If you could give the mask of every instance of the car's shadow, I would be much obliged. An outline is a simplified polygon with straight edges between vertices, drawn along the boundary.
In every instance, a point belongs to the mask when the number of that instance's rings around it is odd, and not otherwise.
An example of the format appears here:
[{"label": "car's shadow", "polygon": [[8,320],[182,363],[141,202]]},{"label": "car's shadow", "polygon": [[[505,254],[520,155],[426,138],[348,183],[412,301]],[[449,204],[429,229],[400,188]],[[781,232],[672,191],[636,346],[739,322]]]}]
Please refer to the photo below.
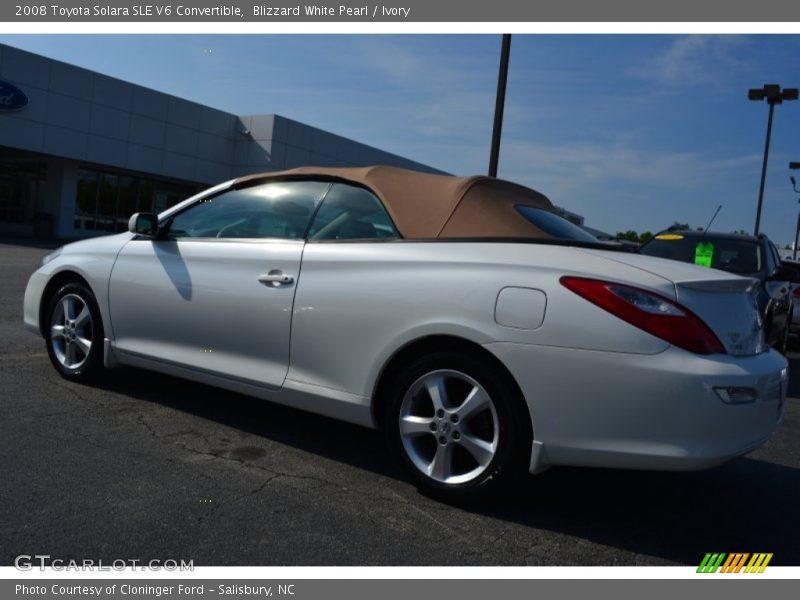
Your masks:
[{"label": "car's shadow", "polygon": [[[686,564],[697,564],[706,552],[773,552],[773,565],[800,565],[800,470],[750,458],[739,458],[721,467],[697,473],[667,473],[568,468],[556,468],[538,476],[523,477],[511,491],[457,508],[530,528],[553,531],[614,548]],[[113,372],[100,387],[145,401],[153,402],[334,460],[394,478],[405,477],[386,452],[381,433],[177,378],[125,368]]]}]

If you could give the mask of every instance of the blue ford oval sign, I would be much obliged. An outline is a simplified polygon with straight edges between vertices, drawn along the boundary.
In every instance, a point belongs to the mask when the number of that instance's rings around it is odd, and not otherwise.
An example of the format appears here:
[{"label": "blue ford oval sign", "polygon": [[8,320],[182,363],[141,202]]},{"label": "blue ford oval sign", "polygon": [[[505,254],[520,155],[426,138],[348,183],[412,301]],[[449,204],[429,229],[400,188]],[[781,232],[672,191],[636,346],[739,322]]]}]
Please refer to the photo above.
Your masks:
[{"label": "blue ford oval sign", "polygon": [[28,98],[21,90],[12,84],[0,79],[0,112],[9,112],[23,109],[28,103]]}]

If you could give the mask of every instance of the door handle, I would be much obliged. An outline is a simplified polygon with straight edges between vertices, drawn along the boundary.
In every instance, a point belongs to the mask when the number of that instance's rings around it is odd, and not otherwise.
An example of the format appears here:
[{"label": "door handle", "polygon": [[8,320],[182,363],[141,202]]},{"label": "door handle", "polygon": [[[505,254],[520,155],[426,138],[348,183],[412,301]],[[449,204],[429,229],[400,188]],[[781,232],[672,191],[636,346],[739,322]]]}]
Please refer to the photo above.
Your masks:
[{"label": "door handle", "polygon": [[272,270],[267,273],[259,276],[258,281],[264,284],[278,286],[278,285],[289,284],[294,281],[294,276],[286,274],[279,270]]}]

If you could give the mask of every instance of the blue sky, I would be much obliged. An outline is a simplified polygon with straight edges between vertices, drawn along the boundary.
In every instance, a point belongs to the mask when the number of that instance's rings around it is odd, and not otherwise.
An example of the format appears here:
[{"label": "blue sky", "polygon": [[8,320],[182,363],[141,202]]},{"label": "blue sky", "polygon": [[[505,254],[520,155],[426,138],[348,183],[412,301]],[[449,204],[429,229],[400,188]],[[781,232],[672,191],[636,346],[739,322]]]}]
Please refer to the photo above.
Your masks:
[{"label": "blue sky", "polygon": [[[512,43],[506,112],[499,175],[538,189],[560,205],[586,216],[587,224],[613,232],[629,229],[656,231],[676,220],[703,227],[719,204],[723,206],[713,230],[753,229],[768,105],[747,101],[747,88],[775,82],[788,87],[800,87],[800,36],[744,36],[514,35]],[[201,36],[197,35],[24,35],[0,37],[5,43],[239,114],[279,113],[458,174],[484,173],[487,167],[500,39],[492,35],[400,35],[396,36],[298,35]],[[761,229],[782,245],[793,238],[799,205],[789,182],[788,161],[800,161],[800,101],[777,106]]]}]

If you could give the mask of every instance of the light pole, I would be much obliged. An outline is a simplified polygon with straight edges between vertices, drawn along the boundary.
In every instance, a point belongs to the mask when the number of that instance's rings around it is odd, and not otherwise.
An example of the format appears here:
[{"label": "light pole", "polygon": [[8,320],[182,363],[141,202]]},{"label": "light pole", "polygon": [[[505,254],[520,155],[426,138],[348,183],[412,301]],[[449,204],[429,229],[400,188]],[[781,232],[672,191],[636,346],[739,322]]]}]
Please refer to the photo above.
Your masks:
[{"label": "light pole", "polygon": [[[792,260],[796,260],[797,256],[798,238],[800,238],[800,210],[799,210],[796,230],[794,242],[793,247]],[[790,178],[794,192],[800,194],[800,190],[798,190],[796,180],[793,174]],[[800,169],[800,162],[789,162],[789,169],[795,170]],[[800,202],[800,199],[797,200]]]},{"label": "light pole", "polygon": [[760,184],[754,233],[757,237],[759,233],[765,183],[772,126],[774,109],[776,104],[780,104],[785,100],[798,100],[798,88],[786,88],[782,90],[778,84],[765,84],[761,89],[749,89],[748,94],[748,99],[752,101],[759,101],[766,100],[769,105],[769,109],[767,129]]},{"label": "light pole", "polygon": [[504,109],[507,78],[511,39],[511,34],[503,34],[502,40],[500,61],[494,118],[492,139],[490,152],[489,173],[489,177],[496,177],[498,167],[500,142]]}]

